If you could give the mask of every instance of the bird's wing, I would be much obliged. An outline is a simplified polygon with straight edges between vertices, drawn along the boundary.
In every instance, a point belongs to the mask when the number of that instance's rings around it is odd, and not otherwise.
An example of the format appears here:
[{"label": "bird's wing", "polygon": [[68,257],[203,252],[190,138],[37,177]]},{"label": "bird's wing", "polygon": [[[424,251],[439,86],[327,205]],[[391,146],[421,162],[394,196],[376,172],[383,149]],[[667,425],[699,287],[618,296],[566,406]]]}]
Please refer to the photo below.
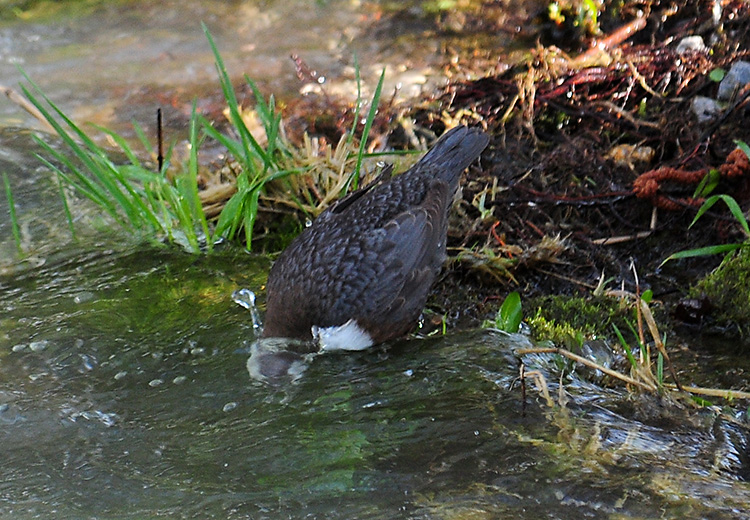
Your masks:
[{"label": "bird's wing", "polygon": [[361,303],[356,316],[359,320],[371,321],[385,317],[402,316],[408,321],[416,319],[424,304],[428,293],[444,259],[445,247],[444,241],[448,207],[451,194],[447,183],[437,180],[431,183],[421,204],[397,215],[382,228],[365,238],[363,247],[371,261],[367,268],[371,275],[362,289]]}]

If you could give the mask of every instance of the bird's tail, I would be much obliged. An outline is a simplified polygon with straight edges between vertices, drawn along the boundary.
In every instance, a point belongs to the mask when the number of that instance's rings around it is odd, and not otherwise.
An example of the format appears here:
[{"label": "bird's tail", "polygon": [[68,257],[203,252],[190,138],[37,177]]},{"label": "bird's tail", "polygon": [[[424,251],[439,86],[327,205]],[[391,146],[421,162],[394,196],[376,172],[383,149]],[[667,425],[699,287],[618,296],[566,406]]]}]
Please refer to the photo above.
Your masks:
[{"label": "bird's tail", "polygon": [[457,188],[459,177],[464,170],[478,157],[488,144],[490,138],[479,128],[469,128],[462,125],[454,128],[444,134],[418,163],[414,168],[425,171],[434,171],[436,176],[447,183],[454,192]]}]

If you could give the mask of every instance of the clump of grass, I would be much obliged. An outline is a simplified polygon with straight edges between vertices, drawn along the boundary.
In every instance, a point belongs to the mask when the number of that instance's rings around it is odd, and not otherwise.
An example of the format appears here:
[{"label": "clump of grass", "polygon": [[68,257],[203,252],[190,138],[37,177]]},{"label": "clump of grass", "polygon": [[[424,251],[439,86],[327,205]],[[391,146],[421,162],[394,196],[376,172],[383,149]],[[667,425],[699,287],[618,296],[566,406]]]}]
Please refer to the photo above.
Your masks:
[{"label": "clump of grass", "polygon": [[[285,179],[282,191],[293,188],[283,201],[286,205],[316,215],[341,194],[358,186],[363,178],[363,163],[371,154],[366,153],[366,142],[376,114],[384,78],[381,74],[356,152],[353,138],[363,100],[358,96],[354,126],[333,154],[339,169],[333,172],[321,168],[320,177],[328,176],[322,196],[309,179],[298,178],[299,174],[314,169],[315,157],[309,139],[304,150],[295,150],[285,137],[281,116],[272,95],[266,100],[250,77],[244,76],[255,97],[255,112],[265,134],[265,139],[256,138],[245,123],[247,114],[240,105],[223,61],[208,29],[202,25],[213,53],[231,127],[230,133],[224,133],[192,108],[189,135],[189,156],[184,164],[174,165],[172,161],[172,145],[159,172],[151,171],[125,139],[111,130],[94,127],[109,137],[126,157],[127,162],[114,161],[112,152],[99,145],[43,93],[41,89],[24,73],[30,87],[23,86],[23,92],[43,120],[59,135],[65,146],[65,152],[56,149],[36,136],[45,153],[39,158],[65,183],[96,204],[120,226],[137,235],[160,238],[182,245],[191,252],[209,251],[222,239],[234,240],[244,235],[246,249],[251,249],[254,229],[262,198],[268,194],[270,184]],[[206,138],[214,139],[226,148],[237,166],[233,185],[221,187],[229,199],[219,212],[213,204],[210,215],[218,214],[215,224],[211,224],[203,205],[204,194],[198,189],[199,149]],[[153,149],[142,129],[136,123],[135,130],[144,149],[153,156]],[[74,231],[69,202],[61,189],[68,226]],[[9,187],[6,182],[6,193],[11,196]],[[275,196],[278,202],[280,189]]]},{"label": "clump of grass", "polygon": [[[98,144],[43,93],[31,79],[24,74],[30,86],[22,86],[23,93],[52,127],[65,144],[72,157],[53,147],[38,136],[33,137],[48,156],[38,155],[41,161],[61,179],[82,195],[96,204],[120,226],[134,233],[148,236],[163,235],[195,252],[199,251],[203,242],[211,249],[213,241],[204,239],[208,236],[208,226],[197,195],[197,156],[198,136],[194,106],[190,130],[191,155],[185,171],[171,179],[165,174],[170,163],[171,148],[161,172],[153,172],[144,165],[126,140],[114,132],[100,127],[95,127],[111,137],[129,161],[121,165],[112,159],[112,153]],[[61,190],[68,226],[74,231],[68,200]],[[202,238],[198,233],[199,228],[203,234]]]},{"label": "clump of grass", "polygon": [[[738,250],[750,246],[750,226],[747,219],[739,205],[733,197],[723,194],[710,196],[704,201],[689,227],[690,228],[708,211],[719,201],[724,202],[739,225],[745,236],[744,241],[727,244],[721,244],[677,252],[671,255],[663,261],[662,265],[670,260],[718,254],[724,254],[729,255]],[[718,172],[711,170],[696,188],[694,198],[708,195],[718,185]],[[750,159],[750,147],[744,142],[739,140],[734,142]]]},{"label": "clump of grass", "polygon": [[251,250],[254,225],[258,212],[259,197],[267,183],[299,172],[299,169],[284,168],[284,159],[290,155],[281,122],[281,115],[276,109],[273,95],[266,101],[254,82],[245,74],[245,79],[252,90],[256,101],[256,112],[264,128],[266,139],[265,145],[262,146],[249,130],[245,121],[227,70],[213,39],[205,24],[201,24],[213,52],[223,94],[227,103],[230,121],[237,137],[232,137],[221,133],[205,118],[199,116],[206,135],[216,140],[223,145],[240,165],[241,171],[236,180],[236,192],[229,200],[221,212],[214,232],[215,236],[233,239],[244,229],[246,248]]}]

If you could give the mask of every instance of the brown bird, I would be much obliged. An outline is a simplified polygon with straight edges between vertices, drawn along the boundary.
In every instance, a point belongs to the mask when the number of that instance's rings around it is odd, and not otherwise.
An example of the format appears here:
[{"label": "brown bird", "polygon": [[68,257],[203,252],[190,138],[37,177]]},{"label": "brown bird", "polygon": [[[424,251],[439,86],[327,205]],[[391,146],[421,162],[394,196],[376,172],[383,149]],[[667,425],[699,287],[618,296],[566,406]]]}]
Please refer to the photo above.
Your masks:
[{"label": "brown bird", "polygon": [[416,325],[429,293],[445,259],[448,214],[462,173],[488,145],[488,136],[480,130],[459,126],[444,134],[418,163],[406,172],[372,184],[350,194],[325,211],[289,245],[271,268],[267,285],[267,307],[263,337],[314,340],[321,350],[358,350],[404,335]]}]

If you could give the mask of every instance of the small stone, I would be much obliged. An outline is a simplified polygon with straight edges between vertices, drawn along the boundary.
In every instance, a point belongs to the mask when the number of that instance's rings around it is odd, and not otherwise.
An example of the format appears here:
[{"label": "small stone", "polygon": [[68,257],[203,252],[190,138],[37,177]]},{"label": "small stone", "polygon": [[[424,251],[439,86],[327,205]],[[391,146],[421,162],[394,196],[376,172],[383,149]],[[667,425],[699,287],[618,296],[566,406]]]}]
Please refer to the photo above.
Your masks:
[{"label": "small stone", "polygon": [[26,347],[28,345],[24,344],[17,344],[12,347],[12,352],[19,352],[23,351]]},{"label": "small stone", "polygon": [[223,410],[224,412],[228,412],[234,410],[238,405],[238,403],[234,402],[229,402],[224,405]]},{"label": "small stone", "polygon": [[49,342],[46,340],[43,340],[39,341],[33,342],[29,344],[29,349],[33,351],[34,352],[40,352],[44,350],[45,350],[48,345]]},{"label": "small stone", "polygon": [[149,385],[151,387],[156,387],[161,385],[165,382],[161,379],[155,379],[151,381],[150,380]]},{"label": "small stone", "polygon": [[699,123],[703,123],[714,120],[720,114],[722,110],[719,102],[711,98],[700,96],[693,97],[691,104],[691,108],[696,115]]},{"label": "small stone", "polygon": [[689,36],[684,38],[677,44],[676,51],[679,55],[687,52],[697,52],[706,51],[707,49],[701,36]]},{"label": "small stone", "polygon": [[750,62],[740,61],[733,63],[729,71],[721,82],[718,90],[717,99],[726,101],[732,98],[736,91],[740,91],[745,86],[750,83]]},{"label": "small stone", "polygon": [[185,376],[178,376],[173,379],[173,384],[180,384],[184,383],[187,379],[187,377]]},{"label": "small stone", "polygon": [[114,375],[114,379],[117,380],[119,380],[123,378],[127,375],[127,372],[125,371],[120,371]]}]

